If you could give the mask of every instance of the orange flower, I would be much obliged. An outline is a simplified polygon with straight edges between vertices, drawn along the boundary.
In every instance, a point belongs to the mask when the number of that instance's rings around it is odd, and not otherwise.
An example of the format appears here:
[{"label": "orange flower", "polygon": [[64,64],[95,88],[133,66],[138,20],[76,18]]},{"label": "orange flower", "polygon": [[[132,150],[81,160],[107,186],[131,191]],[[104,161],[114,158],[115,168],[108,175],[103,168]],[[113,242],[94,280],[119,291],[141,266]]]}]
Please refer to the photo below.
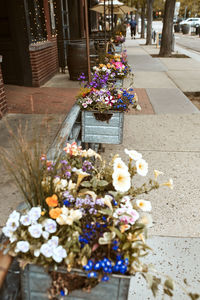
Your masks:
[{"label": "orange flower", "polygon": [[59,217],[62,212],[63,211],[59,208],[53,208],[55,209],[51,209],[49,212],[50,217],[53,219],[55,219]]},{"label": "orange flower", "polygon": [[53,194],[51,197],[47,197],[45,201],[46,201],[47,205],[50,207],[56,207],[58,204],[58,199],[57,195]]}]

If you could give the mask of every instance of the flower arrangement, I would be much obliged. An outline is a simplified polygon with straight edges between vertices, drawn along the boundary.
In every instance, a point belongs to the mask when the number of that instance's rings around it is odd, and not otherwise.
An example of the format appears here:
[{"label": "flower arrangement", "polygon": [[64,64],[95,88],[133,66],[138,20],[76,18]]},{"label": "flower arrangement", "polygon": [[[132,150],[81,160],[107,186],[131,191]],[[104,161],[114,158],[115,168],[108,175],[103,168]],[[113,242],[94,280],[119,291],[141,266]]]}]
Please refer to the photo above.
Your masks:
[{"label": "flower arrangement", "polygon": [[[42,187],[41,196],[34,199],[34,206],[31,199],[27,196],[29,207],[22,212],[12,211],[2,231],[9,241],[5,248],[11,256],[17,256],[23,265],[27,263],[32,263],[47,267],[65,266],[69,272],[73,268],[83,269],[87,274],[88,279],[97,279],[97,281],[108,281],[112,273],[123,274],[134,274],[139,271],[146,273],[149,268],[139,260],[142,256],[148,253],[149,249],[145,240],[147,228],[152,226],[152,218],[150,214],[152,208],[150,200],[143,200],[141,195],[163,186],[173,187],[172,180],[159,184],[158,177],[162,173],[154,170],[154,179],[147,182],[140,187],[134,186],[133,181],[134,176],[146,176],[148,172],[148,164],[137,151],[125,149],[128,165],[116,154],[109,164],[105,163],[99,154],[92,150],[84,150],[75,143],[65,145],[63,156],[52,162],[47,160],[46,156],[42,155],[40,159],[42,174],[42,181],[37,183]],[[64,293],[62,285],[59,292]]]},{"label": "flower arrangement", "polygon": [[127,62],[117,61],[113,60],[110,60],[110,62],[106,64],[99,64],[98,66],[94,66],[93,69],[95,73],[95,74],[102,75],[107,75],[108,77],[108,79],[118,78],[123,79],[127,77],[131,72],[131,69]]},{"label": "flower arrangement", "polygon": [[120,35],[116,35],[114,38],[114,43],[117,44],[124,43],[125,42],[125,38],[121,33]]},{"label": "flower arrangement", "polygon": [[93,88],[83,88],[77,97],[77,104],[80,105],[80,106],[82,110],[96,110],[102,113],[109,110],[120,111],[128,111],[131,107],[139,110],[141,109],[138,103],[138,101],[136,93],[133,93],[133,89],[126,90],[121,88],[121,89],[113,87],[109,89],[103,88],[99,90],[92,87]]}]

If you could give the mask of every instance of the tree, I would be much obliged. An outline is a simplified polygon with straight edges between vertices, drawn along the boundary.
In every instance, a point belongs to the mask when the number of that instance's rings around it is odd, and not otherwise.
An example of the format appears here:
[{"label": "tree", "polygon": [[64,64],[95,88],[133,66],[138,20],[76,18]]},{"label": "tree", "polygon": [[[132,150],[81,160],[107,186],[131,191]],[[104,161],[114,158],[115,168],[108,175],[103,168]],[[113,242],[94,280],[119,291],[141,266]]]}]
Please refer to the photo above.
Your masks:
[{"label": "tree", "polygon": [[147,30],[146,45],[151,45],[152,43],[152,28],[153,12],[153,4],[154,0],[147,0]]},{"label": "tree", "polygon": [[173,21],[175,6],[176,0],[166,0],[165,4],[164,17],[163,27],[162,34],[161,44],[160,51],[159,55],[163,57],[167,57],[171,56],[172,52],[173,33]]}]

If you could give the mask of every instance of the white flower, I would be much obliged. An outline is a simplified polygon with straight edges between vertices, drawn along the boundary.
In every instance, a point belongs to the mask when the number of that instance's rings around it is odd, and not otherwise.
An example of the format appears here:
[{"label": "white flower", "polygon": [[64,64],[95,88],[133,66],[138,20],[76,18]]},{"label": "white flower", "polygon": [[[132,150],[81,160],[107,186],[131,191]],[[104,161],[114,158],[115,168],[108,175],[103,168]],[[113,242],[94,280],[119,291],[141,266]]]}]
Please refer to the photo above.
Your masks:
[{"label": "white flower", "polygon": [[155,178],[156,181],[159,175],[163,175],[164,173],[160,171],[156,170],[154,170],[154,174]]},{"label": "white flower", "polygon": [[9,239],[10,243],[12,243],[16,241],[17,241],[17,236],[14,234],[12,234]]},{"label": "white flower", "polygon": [[70,209],[72,210],[70,210],[66,207],[64,206],[61,208],[62,212],[61,214],[56,220],[59,225],[63,225],[67,224],[68,225],[72,225],[74,221],[78,220],[82,217],[82,213],[81,211],[77,209],[77,210]]},{"label": "white flower", "polygon": [[69,191],[75,189],[76,185],[77,184],[73,183],[71,179],[70,180],[68,184],[68,189]]},{"label": "white flower", "polygon": [[35,224],[31,225],[28,229],[29,232],[32,237],[36,238],[40,238],[42,234],[42,225],[40,224]]},{"label": "white flower", "polygon": [[107,67],[103,66],[102,69],[102,71],[106,71],[107,69]]},{"label": "white flower", "polygon": [[58,246],[59,238],[56,236],[52,236],[52,238],[48,241],[48,245],[53,248],[59,247]]},{"label": "white flower", "polygon": [[6,223],[6,228],[7,226],[8,230],[13,232],[16,231],[19,226],[19,222],[18,218],[14,219],[13,217],[9,217],[9,218]]},{"label": "white flower", "polygon": [[39,207],[32,207],[28,213],[29,217],[30,217],[32,222],[35,222],[40,218],[41,214],[41,208]]},{"label": "white flower", "polygon": [[121,207],[125,207],[133,209],[131,208],[133,208],[131,203],[130,198],[129,196],[125,196],[121,199],[120,203],[121,201],[120,205]]},{"label": "white flower", "polygon": [[40,253],[40,249],[35,249],[34,251],[34,255],[35,257],[39,257]]},{"label": "white flower", "polygon": [[126,149],[124,150],[127,155],[129,155],[130,158],[136,161],[142,158],[142,154],[134,150],[130,150]]},{"label": "white flower", "polygon": [[124,162],[123,162],[121,158],[119,158],[119,157],[115,159],[114,162],[113,166],[114,170],[115,171],[121,169],[119,170],[124,170],[128,172],[128,168]]},{"label": "white flower", "polygon": [[49,232],[45,231],[43,231],[42,234],[43,238],[47,240],[49,237]]},{"label": "white flower", "polygon": [[25,253],[29,251],[29,243],[26,241],[20,241],[18,242],[17,242],[15,250],[16,253],[21,252]]},{"label": "white flower", "polygon": [[12,231],[6,226],[2,228],[2,231],[5,236],[10,238],[13,234],[13,231]]},{"label": "white flower", "polygon": [[151,203],[150,201],[142,200],[136,200],[136,204],[141,210],[146,212],[150,212],[152,208]]},{"label": "white flower", "polygon": [[74,209],[70,210],[70,216],[72,217],[73,221],[76,221],[82,218],[82,214],[81,210],[76,209],[78,210],[72,210]]},{"label": "white flower", "polygon": [[123,192],[125,192],[129,190],[131,186],[131,181],[129,172],[128,172],[124,170],[117,170],[119,171],[114,171],[112,175],[113,181],[113,185],[116,191]]},{"label": "white flower", "polygon": [[136,110],[141,111],[142,109],[140,105],[138,104],[137,103]]},{"label": "white flower", "polygon": [[146,225],[147,229],[148,228],[153,226],[153,220],[151,215],[146,213],[142,213],[139,220],[139,223],[141,223],[145,225]]},{"label": "white flower", "polygon": [[64,214],[61,214],[56,220],[56,221],[59,225],[63,225],[67,224],[67,220],[68,216]]},{"label": "white flower", "polygon": [[146,176],[148,172],[148,164],[144,159],[140,159],[136,161],[136,163],[137,173],[142,176]]},{"label": "white flower", "polygon": [[40,249],[40,253],[42,253],[45,257],[50,258],[53,254],[53,248],[47,243],[46,243],[42,245]]},{"label": "white flower", "polygon": [[20,215],[20,213],[15,210],[9,215],[9,218],[16,219],[14,220],[19,221]]},{"label": "white flower", "polygon": [[55,191],[57,191],[64,190],[67,186],[68,183],[66,179],[60,179],[59,177],[55,177],[57,178],[54,178],[53,183],[55,187]]},{"label": "white flower", "polygon": [[55,233],[57,229],[57,225],[55,221],[51,219],[46,219],[48,220],[45,220],[44,224],[45,228],[45,232],[46,231],[50,233]]},{"label": "white flower", "polygon": [[63,259],[64,258],[68,257],[67,256],[66,250],[61,246],[57,246],[59,247],[53,249],[53,254],[52,256],[54,260],[58,263],[60,263]]},{"label": "white flower", "polygon": [[25,226],[29,226],[31,223],[31,219],[29,215],[28,214],[26,215],[21,216],[20,220],[21,224]]},{"label": "white flower", "polygon": [[173,189],[173,179],[169,179],[169,181],[161,184],[161,186],[166,186],[170,188],[171,189]]}]

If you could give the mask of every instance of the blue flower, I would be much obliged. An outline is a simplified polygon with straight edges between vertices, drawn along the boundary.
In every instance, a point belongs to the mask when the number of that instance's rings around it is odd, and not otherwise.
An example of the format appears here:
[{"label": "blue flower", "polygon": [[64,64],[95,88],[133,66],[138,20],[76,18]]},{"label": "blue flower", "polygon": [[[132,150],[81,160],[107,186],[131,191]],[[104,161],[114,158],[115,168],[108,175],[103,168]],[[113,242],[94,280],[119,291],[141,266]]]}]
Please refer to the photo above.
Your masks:
[{"label": "blue flower", "polygon": [[105,282],[109,280],[109,277],[106,275],[104,275],[101,280]]},{"label": "blue flower", "polygon": [[97,278],[97,273],[95,272],[91,272],[89,273],[88,273],[87,277],[90,278]]},{"label": "blue flower", "polygon": [[60,294],[61,296],[65,296],[65,294],[64,290],[60,290]]},{"label": "blue flower", "polygon": [[69,206],[71,204],[66,198],[63,202],[63,203],[65,206]]}]

